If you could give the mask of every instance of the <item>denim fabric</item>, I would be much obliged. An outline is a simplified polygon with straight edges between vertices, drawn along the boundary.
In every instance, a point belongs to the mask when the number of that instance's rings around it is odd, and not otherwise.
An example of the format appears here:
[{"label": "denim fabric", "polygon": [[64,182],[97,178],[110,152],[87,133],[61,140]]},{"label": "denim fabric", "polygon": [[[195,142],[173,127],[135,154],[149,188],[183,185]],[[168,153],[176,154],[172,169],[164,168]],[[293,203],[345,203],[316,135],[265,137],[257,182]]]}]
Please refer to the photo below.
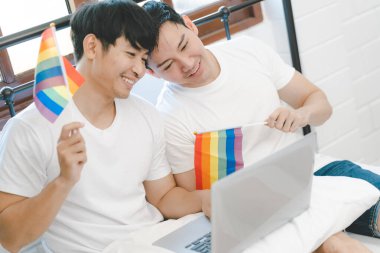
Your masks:
[{"label": "denim fabric", "polygon": [[[314,175],[319,176],[345,176],[353,178],[357,178],[362,179],[370,183],[380,190],[380,175],[364,169],[357,165],[349,161],[346,160],[342,161],[336,161],[326,165],[314,173]],[[351,225],[345,230],[354,233],[380,238],[380,232],[377,228],[377,220],[379,216],[380,212],[380,198],[377,203],[364,213]]]},{"label": "denim fabric", "polygon": [[39,239],[41,240],[38,240],[34,243],[31,245],[30,245],[22,250],[21,251],[20,253],[53,253],[48,247],[46,243],[43,239]]},{"label": "denim fabric", "polygon": [[[21,249],[20,253],[53,253],[47,246],[45,241],[43,239],[39,239],[33,242]],[[0,253],[8,253],[8,251],[1,247],[1,244],[0,246]]]}]

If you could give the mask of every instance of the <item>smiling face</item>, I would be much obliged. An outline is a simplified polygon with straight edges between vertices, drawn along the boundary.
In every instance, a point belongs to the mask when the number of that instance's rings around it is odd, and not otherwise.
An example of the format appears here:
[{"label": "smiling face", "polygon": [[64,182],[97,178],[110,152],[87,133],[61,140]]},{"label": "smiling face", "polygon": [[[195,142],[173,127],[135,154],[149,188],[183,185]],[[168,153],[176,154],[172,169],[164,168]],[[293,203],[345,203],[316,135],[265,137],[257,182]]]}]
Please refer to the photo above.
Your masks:
[{"label": "smiling face", "polygon": [[96,48],[94,49],[96,52],[93,57],[91,66],[92,82],[96,88],[98,90],[108,97],[117,98],[127,98],[129,95],[131,90],[138,80],[142,78],[146,70],[146,63],[148,55],[148,51],[144,49],[137,49],[132,46],[129,41],[123,37],[119,37],[116,41],[115,45],[110,45],[107,50],[104,50],[100,41],[96,39],[95,43],[97,44]]},{"label": "smiling face", "polygon": [[148,60],[148,64],[156,76],[185,87],[198,87],[203,86],[215,80],[220,71],[219,66],[216,60],[210,52],[206,50],[202,42],[198,37],[196,28],[190,20],[185,19],[186,27],[180,24],[176,24],[169,21],[160,26],[158,45],[153,51]]}]

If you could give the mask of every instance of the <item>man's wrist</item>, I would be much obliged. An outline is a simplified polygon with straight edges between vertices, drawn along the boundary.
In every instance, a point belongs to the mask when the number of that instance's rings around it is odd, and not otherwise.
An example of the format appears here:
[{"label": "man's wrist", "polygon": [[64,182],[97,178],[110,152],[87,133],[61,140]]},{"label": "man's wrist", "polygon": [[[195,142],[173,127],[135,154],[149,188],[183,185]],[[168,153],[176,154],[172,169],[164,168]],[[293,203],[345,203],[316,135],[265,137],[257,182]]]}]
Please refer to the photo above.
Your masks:
[{"label": "man's wrist", "polygon": [[71,181],[66,179],[61,176],[59,176],[51,183],[53,183],[55,187],[57,187],[60,191],[61,192],[65,192],[67,193],[71,191],[71,190],[74,186],[76,182]]}]

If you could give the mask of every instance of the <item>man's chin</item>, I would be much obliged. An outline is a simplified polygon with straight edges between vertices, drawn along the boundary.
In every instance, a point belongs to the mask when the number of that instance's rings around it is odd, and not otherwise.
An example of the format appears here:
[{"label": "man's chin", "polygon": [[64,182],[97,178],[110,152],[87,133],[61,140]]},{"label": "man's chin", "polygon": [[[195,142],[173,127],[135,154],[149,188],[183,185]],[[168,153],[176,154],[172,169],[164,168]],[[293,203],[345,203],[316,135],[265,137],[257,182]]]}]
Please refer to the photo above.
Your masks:
[{"label": "man's chin", "polygon": [[130,96],[130,92],[126,93],[125,92],[123,93],[119,94],[121,93],[117,94],[116,98],[121,99],[126,99]]}]

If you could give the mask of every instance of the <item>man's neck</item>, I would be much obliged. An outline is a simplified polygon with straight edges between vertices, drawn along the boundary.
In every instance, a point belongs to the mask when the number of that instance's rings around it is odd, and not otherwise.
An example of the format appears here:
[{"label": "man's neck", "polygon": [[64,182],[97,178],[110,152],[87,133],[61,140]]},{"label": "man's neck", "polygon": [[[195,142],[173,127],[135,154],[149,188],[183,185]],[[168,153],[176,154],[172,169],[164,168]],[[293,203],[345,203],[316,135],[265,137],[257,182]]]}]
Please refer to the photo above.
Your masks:
[{"label": "man's neck", "polygon": [[[209,66],[209,73],[208,80],[205,80],[205,82],[200,84],[194,85],[190,85],[192,86],[190,87],[197,88],[209,85],[211,83],[217,79],[221,71],[221,69],[220,65],[218,61],[214,55],[211,51],[207,49],[206,51],[208,64]],[[185,87],[187,86],[185,85],[184,85]]]},{"label": "man's neck", "polygon": [[212,68],[213,71],[212,72],[211,77],[212,75],[212,80],[211,82],[216,80],[220,74],[221,70],[221,67],[217,59],[213,53],[209,50],[207,50],[207,54],[208,53]]},{"label": "man's neck", "polygon": [[99,129],[105,129],[109,127],[113,122],[116,115],[116,108],[114,98],[110,98],[93,89],[90,85],[85,83],[74,95],[73,100],[78,109],[85,118],[95,127]]}]

